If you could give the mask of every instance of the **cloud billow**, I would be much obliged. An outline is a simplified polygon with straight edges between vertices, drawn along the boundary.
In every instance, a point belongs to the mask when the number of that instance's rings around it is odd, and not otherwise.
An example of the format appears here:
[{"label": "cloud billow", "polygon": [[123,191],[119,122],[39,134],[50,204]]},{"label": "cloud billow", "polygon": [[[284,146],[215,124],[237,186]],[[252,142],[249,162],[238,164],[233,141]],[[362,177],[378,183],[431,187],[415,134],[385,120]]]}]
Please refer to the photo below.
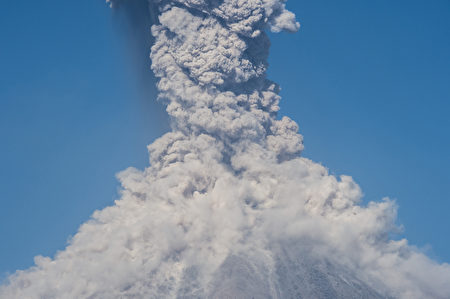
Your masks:
[{"label": "cloud billow", "polygon": [[278,85],[266,78],[267,59],[270,42],[265,32],[296,31],[299,27],[294,15],[286,10],[284,0],[153,0],[151,6],[158,19],[152,30],[154,43],[151,49],[152,70],[158,79],[159,97],[166,103],[173,130],[149,145],[150,166],[143,171],[130,168],[117,175],[122,185],[121,198],[112,206],[95,212],[90,220],[82,225],[65,250],[58,252],[54,258],[36,257],[34,267],[24,271],[17,271],[0,290],[0,298],[388,298],[450,298],[450,265],[434,262],[403,240],[390,240],[390,233],[396,230],[396,204],[388,199],[361,206],[362,191],[350,176],[335,177],[329,174],[326,168],[301,156],[303,141],[296,123],[287,117],[277,118],[280,98]]}]

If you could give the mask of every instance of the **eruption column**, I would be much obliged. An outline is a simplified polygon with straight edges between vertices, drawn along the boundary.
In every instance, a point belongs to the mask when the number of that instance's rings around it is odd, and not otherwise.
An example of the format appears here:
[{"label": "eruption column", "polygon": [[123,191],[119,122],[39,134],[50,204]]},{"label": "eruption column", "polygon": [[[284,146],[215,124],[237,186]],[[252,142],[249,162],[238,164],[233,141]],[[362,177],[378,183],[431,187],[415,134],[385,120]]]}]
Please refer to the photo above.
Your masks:
[{"label": "eruption column", "polygon": [[[331,177],[324,167],[300,156],[303,146],[297,124],[287,117],[278,118],[279,86],[266,78],[269,41],[265,31],[296,31],[299,27],[293,14],[285,9],[284,0],[155,0],[150,2],[153,14],[158,15],[158,21],[151,29],[155,42],[151,49],[152,69],[159,79],[158,88],[171,120],[172,130],[149,146],[150,166],[143,171],[129,168],[118,175],[122,185],[121,198],[115,205],[94,213],[91,220],[82,225],[65,250],[57,253],[54,259],[37,257],[35,267],[15,273],[0,290],[1,298],[385,298],[390,296],[402,298],[450,298],[450,267],[446,264],[439,265],[409,246],[405,240],[389,240],[389,233],[395,228],[396,206],[388,199],[362,207],[359,203],[362,194],[356,183],[348,176]],[[126,5],[128,0],[112,3]]]}]

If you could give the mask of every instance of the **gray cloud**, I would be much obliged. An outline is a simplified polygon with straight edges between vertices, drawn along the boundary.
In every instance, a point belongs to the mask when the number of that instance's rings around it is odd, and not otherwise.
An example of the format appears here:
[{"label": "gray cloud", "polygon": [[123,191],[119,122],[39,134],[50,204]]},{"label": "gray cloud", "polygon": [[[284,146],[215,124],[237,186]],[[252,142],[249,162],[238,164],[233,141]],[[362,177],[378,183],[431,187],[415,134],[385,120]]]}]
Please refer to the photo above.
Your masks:
[{"label": "gray cloud", "polygon": [[114,205],[94,213],[91,220],[82,225],[65,250],[57,253],[54,258],[35,257],[36,266],[24,271],[17,271],[0,290],[1,298],[170,298],[183,297],[228,298],[293,298],[348,298],[352,296],[368,298],[450,298],[450,265],[434,262],[403,240],[391,240],[388,235],[396,229],[396,204],[387,198],[364,206],[359,203],[363,193],[350,176],[336,177],[328,174],[327,168],[300,156],[303,146],[297,123],[286,117],[278,119],[279,87],[266,78],[269,42],[264,30],[281,31],[295,31],[299,26],[291,12],[287,11],[283,0],[177,0],[156,0],[151,4],[158,8],[158,22],[151,28],[155,41],[151,49],[152,69],[159,79],[158,88],[172,121],[172,132],[166,134],[149,146],[150,166],[143,171],[131,168],[117,175],[122,185],[121,197]]}]

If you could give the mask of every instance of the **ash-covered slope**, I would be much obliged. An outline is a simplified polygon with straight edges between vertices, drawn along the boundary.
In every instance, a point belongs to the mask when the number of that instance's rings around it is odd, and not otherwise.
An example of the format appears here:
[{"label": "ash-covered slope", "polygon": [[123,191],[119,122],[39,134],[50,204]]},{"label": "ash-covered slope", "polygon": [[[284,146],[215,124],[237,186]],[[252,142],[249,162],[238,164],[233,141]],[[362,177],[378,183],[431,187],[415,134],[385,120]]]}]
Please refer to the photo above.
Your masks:
[{"label": "ash-covered slope", "polygon": [[389,298],[381,294],[357,277],[356,273],[346,268],[342,265],[336,265],[324,258],[315,256],[307,250],[295,251],[293,253],[291,247],[281,248],[277,260],[277,273],[280,282],[281,298],[337,298],[348,299],[352,298],[357,299],[361,298],[374,299]]},{"label": "ash-covered slope", "polygon": [[[450,265],[436,263],[408,245],[406,240],[389,240],[389,233],[395,228],[396,206],[389,199],[360,206],[361,191],[349,176],[336,177],[329,175],[326,168],[300,156],[303,145],[297,124],[287,117],[278,118],[279,86],[266,78],[267,58],[270,43],[265,31],[296,31],[299,27],[293,14],[286,10],[284,0],[152,0],[151,6],[158,19],[152,30],[155,41],[151,50],[152,70],[159,79],[158,88],[172,121],[172,132],[166,134],[149,146],[150,166],[143,171],[131,168],[118,175],[123,187],[120,199],[112,206],[94,213],[91,220],[82,225],[65,250],[57,253],[54,258],[36,257],[36,267],[15,273],[0,290],[0,298],[375,298],[385,297],[408,298],[450,298]],[[122,5],[135,0],[121,0]]]},{"label": "ash-covered slope", "polygon": [[304,250],[289,253],[287,249],[280,248],[275,260],[275,273],[277,280],[276,292],[272,293],[266,279],[255,265],[250,264],[246,258],[234,256],[228,257],[216,273],[212,291],[207,298],[260,298],[325,299],[333,298],[340,299],[376,299],[389,298],[379,293],[367,284],[356,277],[355,274],[342,266],[337,266],[323,259],[319,259],[309,252]]}]

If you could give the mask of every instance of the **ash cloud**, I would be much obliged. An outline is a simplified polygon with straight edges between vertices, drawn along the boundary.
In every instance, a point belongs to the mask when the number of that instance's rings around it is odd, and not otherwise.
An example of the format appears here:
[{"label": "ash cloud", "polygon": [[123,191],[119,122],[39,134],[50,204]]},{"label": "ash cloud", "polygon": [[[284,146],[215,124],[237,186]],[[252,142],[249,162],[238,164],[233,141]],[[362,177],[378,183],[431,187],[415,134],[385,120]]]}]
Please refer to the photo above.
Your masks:
[{"label": "ash cloud", "polygon": [[139,75],[146,78],[142,78],[142,85],[149,89],[150,82],[157,83],[150,69],[149,49],[154,42],[154,39],[149,28],[157,22],[154,15],[150,13],[151,11],[150,3],[146,0],[124,1],[115,1],[111,4],[112,8],[112,13],[117,30],[121,33],[130,52],[129,55],[134,67],[139,71]]},{"label": "ash cloud", "polygon": [[131,168],[120,173],[118,177],[122,184],[121,198],[115,205],[94,213],[91,220],[82,225],[65,250],[57,253],[54,258],[36,257],[36,266],[14,274],[0,290],[1,298],[327,298],[450,298],[450,265],[436,263],[403,240],[390,240],[390,233],[396,230],[396,204],[388,199],[361,206],[362,191],[350,176],[331,176],[326,168],[301,156],[303,142],[296,123],[287,117],[276,119],[280,99],[278,86],[266,78],[267,58],[270,43],[265,31],[296,31],[300,26],[281,0],[155,0],[151,2],[158,13],[158,21],[152,28],[154,43],[151,49],[152,69],[158,79],[159,96],[167,103],[166,109],[172,121],[172,131],[164,135],[149,146],[150,166],[143,171]]},{"label": "ash cloud", "polygon": [[114,28],[118,34],[124,46],[124,59],[128,64],[131,71],[131,77],[137,92],[139,102],[142,107],[142,116],[150,126],[158,126],[168,131],[168,124],[167,116],[162,105],[155,101],[158,93],[156,86],[157,80],[150,68],[151,61],[149,55],[149,49],[154,42],[154,38],[151,33],[151,26],[157,22],[157,18],[154,11],[156,8],[152,7],[152,3],[145,0],[119,1],[111,2],[113,22]]}]

